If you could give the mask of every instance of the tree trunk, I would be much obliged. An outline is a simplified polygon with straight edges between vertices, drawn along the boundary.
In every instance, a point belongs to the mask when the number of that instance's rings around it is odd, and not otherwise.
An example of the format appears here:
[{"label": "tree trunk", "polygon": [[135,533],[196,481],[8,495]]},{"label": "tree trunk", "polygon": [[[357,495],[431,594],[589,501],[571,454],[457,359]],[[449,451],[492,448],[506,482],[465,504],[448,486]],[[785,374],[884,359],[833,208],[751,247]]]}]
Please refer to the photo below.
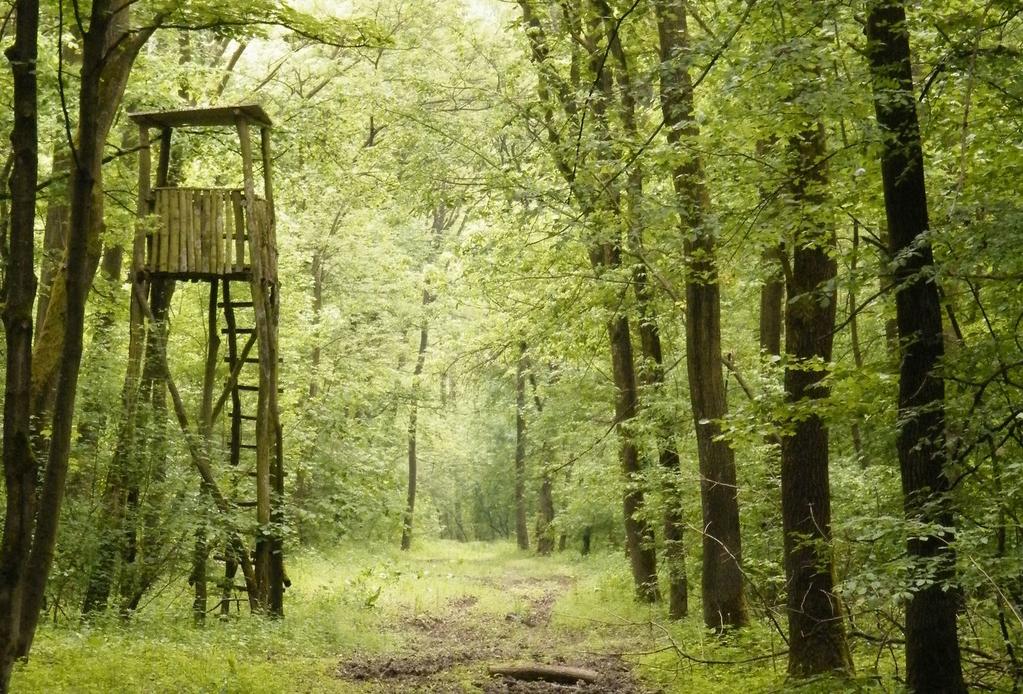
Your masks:
[{"label": "tree trunk", "polygon": [[[206,449],[206,455],[211,458],[213,446],[213,392],[216,381],[220,342],[217,319],[219,281],[213,280],[210,284],[207,317],[207,351],[205,363],[199,424],[201,443]],[[207,586],[207,561],[209,552],[206,523],[203,517],[196,528],[193,558],[193,567],[190,579],[194,590],[193,607],[193,618],[196,624],[204,623],[207,610],[208,595]],[[200,496],[205,502],[210,499],[209,487],[203,481],[200,485]]]},{"label": "tree trunk", "polygon": [[[638,161],[630,167],[626,180],[628,196],[625,208],[628,230],[628,248],[633,257],[633,284],[636,300],[642,365],[638,372],[639,384],[655,397],[662,390],[664,380],[662,347],[643,243],[645,224],[643,212],[644,170]],[[665,551],[669,588],[669,617],[679,620],[688,613],[688,586],[685,568],[682,503],[678,483],[680,460],[672,440],[671,428],[658,413],[654,413],[658,460],[663,478]],[[627,137],[635,142],[641,139],[637,123],[635,93],[627,56],[616,28],[612,10],[605,0],[595,0],[604,22],[610,52],[620,67],[616,74],[622,120]],[[605,97],[609,102],[613,95],[605,92]]]},{"label": "tree trunk", "polygon": [[[114,358],[112,354],[112,335],[117,317],[113,302],[104,300],[94,315],[93,326],[86,364],[101,368],[111,363]],[[91,392],[87,388],[79,408],[77,443],[93,451],[107,425],[107,404],[100,392]],[[120,245],[111,245],[104,248],[100,266],[100,277],[106,293],[117,295],[116,289],[123,282],[122,271],[123,249]]]},{"label": "tree trunk", "polygon": [[[428,323],[425,314],[420,330],[420,338],[416,362],[413,373],[413,380],[408,429],[408,480],[406,501],[400,546],[402,550],[409,550],[411,546],[416,493],[418,460],[417,455],[417,438],[419,383],[424,366],[428,344]],[[429,290],[424,289],[422,297],[422,305],[425,309],[433,300],[433,296]]]},{"label": "tree trunk", "polygon": [[760,258],[769,273],[760,290],[759,341],[761,351],[768,355],[779,356],[781,352],[781,343],[783,319],[783,307],[785,295],[785,282],[779,260],[785,252],[781,245],[776,245],[765,250]]},{"label": "tree trunk", "polygon": [[[531,58],[538,72],[537,93],[544,110],[544,123],[553,151],[554,163],[572,191],[585,219],[610,219],[614,222],[609,241],[600,238],[609,234],[603,228],[591,230],[595,237],[588,249],[590,263],[598,276],[621,268],[620,192],[612,185],[607,185],[595,172],[580,172],[575,163],[566,159],[560,133],[554,122],[554,111],[556,103],[570,120],[580,115],[565,83],[556,77],[545,30],[530,0],[519,0],[531,48]],[[615,389],[615,414],[616,430],[620,441],[619,458],[625,482],[623,505],[626,539],[637,598],[649,602],[658,600],[656,557],[652,534],[646,521],[639,513],[643,506],[644,494],[640,463],[635,441],[629,427],[638,410],[637,381],[628,316],[620,314],[620,301],[607,301],[606,309],[613,314],[607,324]],[[605,161],[611,161],[613,138],[609,129],[607,110],[611,88],[610,68],[604,61],[605,52],[598,47],[601,36],[610,41],[599,17],[591,18],[584,32],[578,8],[569,3],[562,6],[566,13],[565,20],[586,53],[572,55],[572,86],[578,87],[582,58],[588,61],[594,80],[587,103],[589,120],[595,130],[595,157]],[[557,94],[557,102],[551,92],[552,83]],[[586,173],[586,181],[579,181],[582,173]]]},{"label": "tree trunk", "polygon": [[615,414],[620,440],[620,460],[625,476],[625,487],[623,506],[627,545],[637,598],[645,602],[657,602],[660,598],[657,580],[656,556],[652,532],[644,518],[640,515],[644,505],[644,494],[638,450],[632,432],[622,430],[630,425],[637,415],[639,405],[637,384],[628,319],[624,316],[616,316],[608,322],[614,380],[616,385]]},{"label": "tree trunk", "polygon": [[71,208],[64,290],[65,298],[64,325],[47,465],[40,497],[38,517],[22,607],[18,652],[23,657],[29,652],[42,607],[48,575],[52,563],[67,471],[78,378],[81,360],[86,297],[90,283],[88,246],[97,190],[95,186],[101,161],[100,118],[100,83],[105,55],[106,37],[112,14],[110,0],[96,0],[92,6],[89,28],[83,38],[83,57],[79,98],[78,151],[71,181]]},{"label": "tree trunk", "polygon": [[800,220],[794,234],[792,271],[787,286],[789,302],[785,317],[786,352],[789,360],[785,373],[786,400],[807,413],[796,412],[781,445],[781,486],[789,635],[788,671],[792,677],[803,678],[830,672],[852,672],[852,663],[843,625],[843,611],[834,590],[834,572],[831,546],[829,464],[829,431],[812,400],[826,400],[830,392],[823,383],[832,354],[837,299],[834,284],[837,273],[834,232],[826,223],[816,220],[814,211],[826,202],[827,173],[825,132],[822,122],[798,134],[790,142],[793,212]]},{"label": "tree trunk", "polygon": [[965,693],[957,631],[956,592],[949,584],[955,581],[955,554],[952,548],[953,511],[946,469],[944,380],[937,371],[944,353],[940,298],[933,278],[934,260],[927,234],[929,228],[922,145],[914,95],[909,38],[904,4],[898,0],[873,0],[867,18],[867,53],[872,72],[876,118],[883,136],[881,166],[891,256],[899,263],[895,270],[898,333],[902,352],[899,387],[899,429],[897,446],[906,515],[911,522],[950,530],[914,535],[908,540],[908,556],[920,562],[918,568],[935,572],[922,588],[915,587],[906,609],[906,663],[908,688],[917,692]]},{"label": "tree trunk", "polygon": [[[167,318],[175,287],[174,280],[156,279],[150,283],[150,307],[154,320],[149,324],[145,339],[145,359],[136,397],[132,437],[141,429],[147,434],[145,439],[134,438],[127,442],[132,475],[128,475],[125,518],[125,540],[122,547],[121,610],[124,614],[134,610],[145,591],[157,579],[159,568],[153,559],[159,552],[163,539],[159,534],[159,499],[150,493],[145,510],[140,509],[144,484],[156,491],[165,476],[167,456],[167,382],[160,355],[161,344],[165,344],[168,332]],[[142,322],[141,310],[133,297],[132,310],[138,312],[138,320]],[[141,474],[147,466],[152,476],[146,481]],[[145,541],[140,543],[137,538],[141,532]]]},{"label": "tree trunk", "polygon": [[[667,565],[669,592],[669,618],[680,619],[688,615],[688,583],[685,569],[684,520],[681,491],[679,483],[680,469],[680,459],[672,440],[672,433],[660,414],[654,413],[657,438],[658,461],[663,479],[664,514],[663,519],[665,560]],[[647,270],[641,251],[642,243],[637,229],[633,234],[633,245],[639,257],[634,267],[633,282],[638,306],[640,343],[644,364],[639,373],[640,383],[654,394],[663,389],[664,379],[663,355],[659,331],[653,309],[653,297],[649,287]]]},{"label": "tree trunk", "polygon": [[34,270],[34,236],[36,193],[38,174],[38,95],[36,69],[39,13],[38,0],[17,0],[14,8],[16,32],[14,45],[5,52],[13,73],[14,124],[11,135],[13,158],[9,187],[11,194],[9,252],[5,268],[4,305],[2,314],[6,341],[4,412],[2,449],[6,495],[3,537],[0,547],[0,692],[7,692],[21,629],[21,612],[26,579],[26,566],[31,548],[36,496],[35,491],[37,468],[32,452],[29,407],[31,379],[32,307],[36,289]]},{"label": "tree trunk", "polygon": [[536,545],[538,555],[547,556],[553,552],[555,544],[552,524],[555,517],[555,509],[553,495],[553,482],[550,474],[545,469],[542,475],[540,488],[538,497],[540,514]]},{"label": "tree trunk", "polygon": [[517,364],[516,383],[516,437],[515,460],[515,487],[514,492],[516,520],[516,536],[519,549],[527,551],[529,547],[527,523],[527,514],[525,494],[526,470],[526,425],[525,416],[526,398],[525,391],[527,366],[526,345],[523,341],[520,345],[520,357]]},{"label": "tree trunk", "polygon": [[[96,37],[91,25],[86,37],[82,39],[82,74],[96,82],[90,89],[96,92],[88,97],[95,100],[95,105],[90,106],[87,124],[80,93],[79,125],[75,140],[77,149],[69,185],[70,191],[69,214],[73,214],[76,180],[81,178],[83,151],[96,150],[96,155],[90,165],[88,188],[93,198],[88,202],[90,216],[82,222],[86,227],[85,258],[81,280],[70,280],[67,275],[70,264],[70,249],[66,250],[63,261],[57,265],[50,283],[45,315],[41,312],[33,349],[32,400],[35,445],[41,454],[48,445],[43,434],[54,405],[55,391],[60,372],[67,325],[72,318],[68,308],[67,288],[71,282],[82,282],[86,288],[86,297],[100,260],[104,222],[104,200],[102,184],[102,149],[120,106],[131,70],[138,53],[156,28],[155,24],[130,32],[130,12],[132,0],[103,0],[99,10],[91,13],[102,35]],[[84,48],[90,39],[96,44],[92,49],[98,56],[84,56]],[[87,143],[82,139],[86,134],[96,141]],[[98,63],[87,68],[85,62],[91,59]]]},{"label": "tree trunk", "polygon": [[[49,193],[44,227],[43,250],[40,262],[40,272],[36,316],[35,331],[37,336],[41,333],[51,294],[54,278],[65,253],[67,238],[68,216],[69,212],[67,196],[64,186],[56,185]],[[53,147],[51,178],[70,177],[70,160],[65,144],[61,142]]]},{"label": "tree trunk", "polygon": [[[726,442],[719,440],[720,428],[717,422],[728,413],[721,364],[719,287],[716,272],[714,235],[707,217],[709,201],[703,182],[702,162],[697,154],[675,164],[672,172],[686,254],[689,264],[686,285],[686,327],[687,367],[700,464],[703,525],[703,568],[701,586],[705,624],[716,629],[745,625],[748,620],[741,566],[741,543],[734,453]],[[682,137],[692,138],[699,133],[693,117],[693,83],[679,56],[690,50],[684,4],[658,0],[655,4],[659,38],[661,66],[660,98],[668,140],[676,152],[686,151],[680,146]]]},{"label": "tree trunk", "polygon": [[[553,494],[553,476],[549,468],[549,462],[547,445],[545,441],[541,445],[540,458],[542,462],[541,483],[538,494],[539,516],[537,532],[537,553],[542,556],[550,555],[554,550],[555,544],[553,522],[555,518],[555,508]],[[543,401],[538,392],[535,373],[530,371],[529,380],[533,390],[533,399],[536,410],[540,414],[543,410]]]}]

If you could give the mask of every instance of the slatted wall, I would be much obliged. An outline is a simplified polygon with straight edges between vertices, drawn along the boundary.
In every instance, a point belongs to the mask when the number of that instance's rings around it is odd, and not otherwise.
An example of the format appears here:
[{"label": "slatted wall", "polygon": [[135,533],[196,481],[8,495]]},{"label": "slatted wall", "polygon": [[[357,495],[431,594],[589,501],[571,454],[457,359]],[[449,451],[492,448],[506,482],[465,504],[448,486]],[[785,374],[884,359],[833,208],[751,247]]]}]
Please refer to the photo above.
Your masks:
[{"label": "slatted wall", "polygon": [[181,276],[187,278],[218,277],[247,274],[251,269],[251,252],[248,231],[251,224],[262,238],[263,266],[269,279],[276,279],[276,246],[268,216],[266,202],[260,199],[253,201],[254,219],[248,221],[243,191],[236,189],[220,189],[167,187],[154,189],[156,225],[148,236],[145,269],[150,273]]}]

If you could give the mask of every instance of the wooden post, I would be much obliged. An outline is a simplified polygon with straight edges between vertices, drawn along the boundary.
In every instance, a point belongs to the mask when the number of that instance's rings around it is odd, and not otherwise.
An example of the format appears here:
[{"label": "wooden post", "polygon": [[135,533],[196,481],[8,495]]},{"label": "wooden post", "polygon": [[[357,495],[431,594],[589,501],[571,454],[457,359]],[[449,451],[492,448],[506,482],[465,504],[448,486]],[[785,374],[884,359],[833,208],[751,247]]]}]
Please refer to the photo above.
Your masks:
[{"label": "wooden post", "polygon": [[213,271],[212,261],[213,259],[211,223],[212,219],[211,208],[211,195],[209,190],[196,191],[197,201],[199,241],[201,260],[199,266],[199,272],[208,273]]},{"label": "wooden post", "polygon": [[[262,246],[266,249],[266,265],[263,269],[269,322],[268,331],[270,349],[269,378],[269,398],[268,411],[273,437],[274,456],[271,472],[271,481],[274,497],[272,520],[276,527],[283,527],[284,472],[283,434],[280,419],[278,396],[278,353],[279,284],[277,262],[276,219],[272,181],[272,152],[269,126],[260,129],[265,201],[265,235]],[[283,596],[285,579],[283,560],[283,544],[279,531],[274,534],[271,563],[271,611],[277,614],[283,614]]]},{"label": "wooden post", "polygon": [[232,254],[234,241],[234,210],[232,202],[232,193],[226,190],[223,195],[223,222],[224,226],[223,230],[224,234],[224,274],[229,274],[234,271]]},{"label": "wooden post", "polygon": [[161,131],[161,140],[156,181],[156,188],[166,187],[168,183],[171,146],[171,142],[173,130],[170,128],[163,128]]},{"label": "wooden post", "polygon": [[281,504],[283,488],[282,444],[277,397],[278,374],[276,277],[267,261],[273,254],[273,212],[269,209],[272,199],[269,128],[261,128],[261,152],[263,157],[264,191],[268,198],[264,206],[267,214],[261,214],[255,198],[252,150],[248,122],[238,117],[237,122],[243,162],[244,188],[251,267],[251,282],[256,332],[258,336],[260,374],[256,425],[257,445],[257,514],[259,524],[270,529],[264,537],[266,545],[262,552],[257,544],[257,562],[266,572],[266,596],[270,613],[283,615],[283,551],[279,527],[283,520]]},{"label": "wooden post", "polygon": [[223,250],[224,245],[223,238],[223,233],[224,229],[223,220],[223,191],[215,190],[211,194],[212,206],[211,210],[212,220],[211,232],[214,251],[214,263],[211,271],[218,275],[224,275]]},{"label": "wooden post", "polygon": [[[166,246],[163,251],[168,260],[166,266],[160,268],[161,270],[170,271],[179,271],[183,268],[180,262],[180,215],[178,219],[166,226],[165,234]],[[176,197],[182,193],[179,191],[174,191]]]},{"label": "wooden post", "polygon": [[234,231],[235,251],[235,270],[241,272],[246,265],[245,258],[246,231],[245,220],[242,204],[242,193],[236,190],[232,192],[232,210]]},{"label": "wooden post", "polygon": [[271,385],[269,376],[270,338],[268,329],[269,321],[262,268],[262,229],[258,226],[254,187],[254,170],[250,134],[248,122],[240,116],[236,121],[241,147],[244,183],[244,201],[251,267],[251,289],[256,333],[258,337],[259,383],[256,418],[256,502],[258,537],[256,544],[256,572],[260,601],[269,609],[271,550],[271,496],[270,473],[271,431],[269,425],[269,392]]},{"label": "wooden post", "polygon": [[151,156],[149,132],[149,128],[145,126],[139,126],[139,155],[138,192],[137,211],[138,223],[132,249],[132,282],[139,281],[138,276],[145,264],[147,247],[147,240],[151,243],[150,234],[151,230],[147,227],[145,220],[152,210],[151,205]]}]

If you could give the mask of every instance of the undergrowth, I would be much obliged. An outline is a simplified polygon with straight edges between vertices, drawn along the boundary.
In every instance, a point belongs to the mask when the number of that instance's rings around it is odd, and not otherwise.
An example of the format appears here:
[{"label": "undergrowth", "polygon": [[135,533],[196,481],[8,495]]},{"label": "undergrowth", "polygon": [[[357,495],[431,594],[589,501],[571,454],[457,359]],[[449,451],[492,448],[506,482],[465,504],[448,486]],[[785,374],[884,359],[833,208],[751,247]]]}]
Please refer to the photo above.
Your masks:
[{"label": "undergrowth", "polygon": [[[844,681],[825,679],[796,686],[785,681],[785,643],[768,620],[758,618],[750,628],[720,637],[701,627],[699,602],[691,604],[691,617],[673,625],[665,620],[663,607],[633,603],[631,581],[621,556],[606,554],[584,557],[570,551],[547,559],[519,552],[511,544],[423,542],[408,555],[392,549],[346,547],[327,553],[304,552],[288,562],[293,586],[287,593],[286,618],[274,620],[234,614],[225,619],[211,614],[203,627],[192,625],[188,585],[171,585],[129,622],[112,615],[86,621],[61,614],[40,628],[29,663],[18,665],[12,684],[17,692],[197,692],[240,693],[366,691],[363,685],[337,676],[338,663],[346,657],[400,654],[403,648],[402,624],[420,614],[435,614],[459,599],[472,598],[474,614],[509,620],[526,609],[521,592],[508,590],[509,585],[552,580],[565,587],[553,607],[548,628],[551,643],[562,642],[579,654],[620,654],[652,688],[668,692],[897,691],[883,661],[875,668],[875,652],[856,652],[860,677]],[[472,678],[455,667],[449,676],[451,684],[475,691]]]}]

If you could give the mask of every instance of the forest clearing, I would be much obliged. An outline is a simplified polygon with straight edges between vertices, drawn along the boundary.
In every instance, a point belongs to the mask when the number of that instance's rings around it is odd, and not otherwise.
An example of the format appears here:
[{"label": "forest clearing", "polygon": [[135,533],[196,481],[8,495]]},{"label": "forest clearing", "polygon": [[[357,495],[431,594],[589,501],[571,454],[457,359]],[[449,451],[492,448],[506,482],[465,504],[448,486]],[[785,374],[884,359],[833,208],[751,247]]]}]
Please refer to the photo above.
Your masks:
[{"label": "forest clearing", "polygon": [[[721,644],[697,629],[681,629],[663,620],[658,610],[629,600],[629,577],[615,556],[582,557],[575,551],[551,560],[533,558],[508,543],[464,543],[433,541],[411,553],[351,551],[331,556],[302,556],[291,570],[296,587],[286,621],[253,623],[238,613],[198,631],[174,617],[190,608],[190,590],[184,583],[167,587],[146,610],[147,616],[126,625],[113,620],[73,628],[42,625],[30,664],[14,676],[16,692],[378,692],[562,692],[642,694],[673,691],[734,692],[734,677],[743,677],[749,691],[770,691],[785,662],[783,641],[758,630]],[[574,685],[509,680],[487,674],[489,665],[559,663],[591,670],[599,676],[594,683]],[[740,662],[720,671],[680,661],[673,644],[698,659],[726,659]],[[867,682],[806,686],[802,691],[886,691]],[[765,648],[763,659],[748,663],[752,648]]]},{"label": "forest clearing", "polygon": [[0,692],[754,692],[1019,693],[1023,681],[1023,0],[0,0],[0,132],[0,299],[4,338],[0,576]]}]

